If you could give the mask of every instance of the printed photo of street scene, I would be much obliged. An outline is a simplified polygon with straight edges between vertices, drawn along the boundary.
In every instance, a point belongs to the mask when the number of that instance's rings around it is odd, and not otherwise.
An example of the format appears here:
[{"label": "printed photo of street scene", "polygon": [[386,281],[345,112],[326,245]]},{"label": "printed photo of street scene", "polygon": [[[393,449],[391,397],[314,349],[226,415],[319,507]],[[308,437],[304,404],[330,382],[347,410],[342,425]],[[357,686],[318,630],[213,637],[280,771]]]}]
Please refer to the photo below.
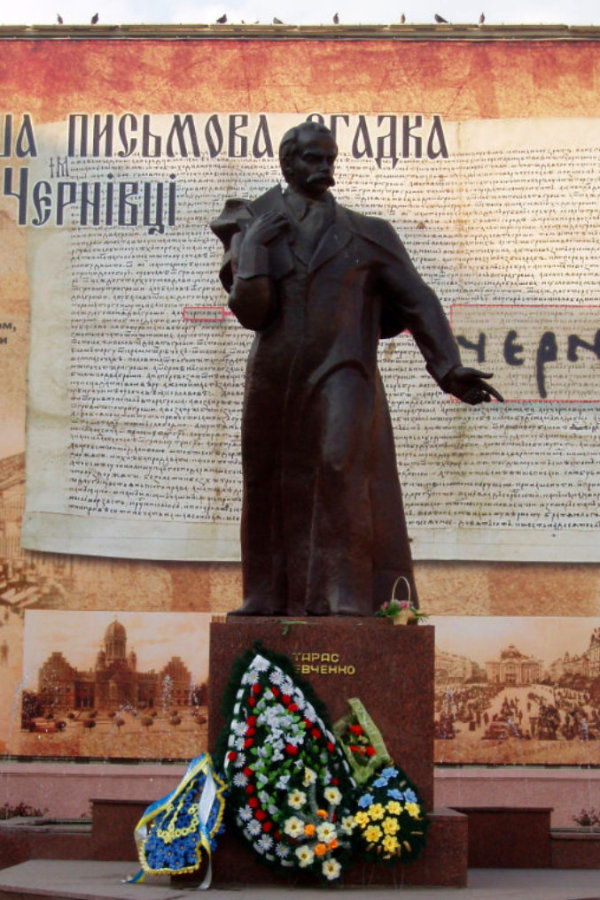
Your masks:
[{"label": "printed photo of street scene", "polygon": [[9,753],[23,756],[189,760],[207,748],[207,727],[208,629],[211,614],[30,610],[25,613],[23,674],[20,716],[9,738]]},{"label": "printed photo of street scene", "polygon": [[439,764],[491,764],[600,765],[600,618],[434,617],[429,621],[436,626],[435,688],[435,761]]}]

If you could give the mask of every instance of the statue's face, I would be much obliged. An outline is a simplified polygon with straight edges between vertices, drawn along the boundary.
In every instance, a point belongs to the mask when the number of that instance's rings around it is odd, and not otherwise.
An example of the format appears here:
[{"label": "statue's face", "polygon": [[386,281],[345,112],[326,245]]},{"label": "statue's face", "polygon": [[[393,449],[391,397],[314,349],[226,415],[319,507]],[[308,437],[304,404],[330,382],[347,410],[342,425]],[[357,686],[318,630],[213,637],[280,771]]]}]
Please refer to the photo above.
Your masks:
[{"label": "statue's face", "polygon": [[333,138],[325,134],[319,134],[306,130],[299,133],[296,153],[292,159],[285,174],[288,181],[294,189],[314,199],[323,196],[334,183],[334,166],[337,155],[337,146]]}]

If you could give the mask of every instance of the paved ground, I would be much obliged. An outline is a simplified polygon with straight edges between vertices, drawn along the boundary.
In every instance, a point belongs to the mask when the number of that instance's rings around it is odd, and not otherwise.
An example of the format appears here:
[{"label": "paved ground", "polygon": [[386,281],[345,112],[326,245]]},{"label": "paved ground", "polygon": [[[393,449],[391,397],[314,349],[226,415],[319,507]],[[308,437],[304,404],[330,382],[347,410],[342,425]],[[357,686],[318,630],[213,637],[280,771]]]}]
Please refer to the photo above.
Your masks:
[{"label": "paved ground", "polygon": [[[398,888],[341,888],[330,894],[326,888],[307,889],[260,887],[209,890],[218,900],[286,900],[291,894],[295,900],[324,900],[327,896],[338,897],[342,894],[351,894],[358,900],[385,900],[400,892],[403,900],[518,900],[600,900],[600,870],[507,870],[477,869],[469,871],[469,885],[465,889],[412,887]],[[187,900],[198,892],[169,887],[168,878],[155,878],[139,885],[122,884],[120,879],[132,874],[133,864],[114,862],[41,860],[37,859],[0,871],[0,900],[35,900],[54,897],[58,900]]]}]

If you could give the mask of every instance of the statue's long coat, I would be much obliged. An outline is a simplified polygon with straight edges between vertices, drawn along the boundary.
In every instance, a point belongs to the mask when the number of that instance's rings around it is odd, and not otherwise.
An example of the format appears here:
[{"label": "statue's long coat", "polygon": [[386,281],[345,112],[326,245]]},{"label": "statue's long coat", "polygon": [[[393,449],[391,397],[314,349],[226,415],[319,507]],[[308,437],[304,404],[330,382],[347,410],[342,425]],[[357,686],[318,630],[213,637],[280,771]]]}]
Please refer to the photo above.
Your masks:
[{"label": "statue's long coat", "polygon": [[[268,272],[237,270],[237,256],[244,230],[252,217],[273,210],[287,215],[281,189],[277,186],[253,202],[232,199],[211,227],[223,242],[226,252],[220,279],[230,294],[230,306],[242,324],[257,331],[247,364],[242,434],[244,493],[241,540],[244,581],[244,608],[251,612],[292,615],[341,613],[368,616],[387,599],[397,575],[404,575],[415,589],[388,407],[377,366],[377,341],[409,329],[425,358],[428,369],[437,382],[461,361],[457,347],[436,294],[421,279],[391,225],[383,220],[364,216],[335,204],[335,219],[322,236],[308,264],[296,257],[288,228],[268,246]],[[268,278],[271,297],[267,310],[255,300],[256,287],[263,289]]]}]

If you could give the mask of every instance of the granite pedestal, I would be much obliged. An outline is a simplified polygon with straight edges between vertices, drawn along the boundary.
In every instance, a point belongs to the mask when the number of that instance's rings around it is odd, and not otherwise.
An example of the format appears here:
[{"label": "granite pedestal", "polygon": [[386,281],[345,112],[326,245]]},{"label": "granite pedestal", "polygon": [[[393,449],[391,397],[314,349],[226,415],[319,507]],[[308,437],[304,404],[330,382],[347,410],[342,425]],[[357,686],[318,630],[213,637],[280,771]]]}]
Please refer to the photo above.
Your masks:
[{"label": "granite pedestal", "polygon": [[258,641],[268,650],[286,654],[294,663],[299,674],[310,683],[320,700],[324,703],[333,722],[348,712],[347,698],[359,697],[381,732],[391,757],[418,787],[427,809],[433,808],[433,726],[434,628],[429,626],[397,627],[389,619],[341,618],[321,618],[302,620],[237,617],[222,623],[212,623],[210,632],[209,717],[209,748],[213,749],[222,727],[221,701],[234,661]]},{"label": "granite pedestal", "polygon": [[[380,730],[392,758],[418,787],[431,819],[427,846],[421,858],[412,864],[388,867],[356,864],[345,875],[344,884],[402,884],[465,886],[467,877],[467,817],[452,810],[433,810],[433,762],[434,630],[431,626],[395,627],[390,619],[340,618],[319,618],[303,620],[237,617],[224,622],[212,622],[210,635],[209,712],[209,749],[213,751],[223,724],[221,709],[222,699],[234,662],[259,640],[265,649],[288,655],[303,678],[309,682],[327,709],[332,723],[348,712],[347,698],[359,697]],[[214,859],[213,884],[275,884],[285,880],[263,864],[235,834],[229,832],[221,837]]]}]

